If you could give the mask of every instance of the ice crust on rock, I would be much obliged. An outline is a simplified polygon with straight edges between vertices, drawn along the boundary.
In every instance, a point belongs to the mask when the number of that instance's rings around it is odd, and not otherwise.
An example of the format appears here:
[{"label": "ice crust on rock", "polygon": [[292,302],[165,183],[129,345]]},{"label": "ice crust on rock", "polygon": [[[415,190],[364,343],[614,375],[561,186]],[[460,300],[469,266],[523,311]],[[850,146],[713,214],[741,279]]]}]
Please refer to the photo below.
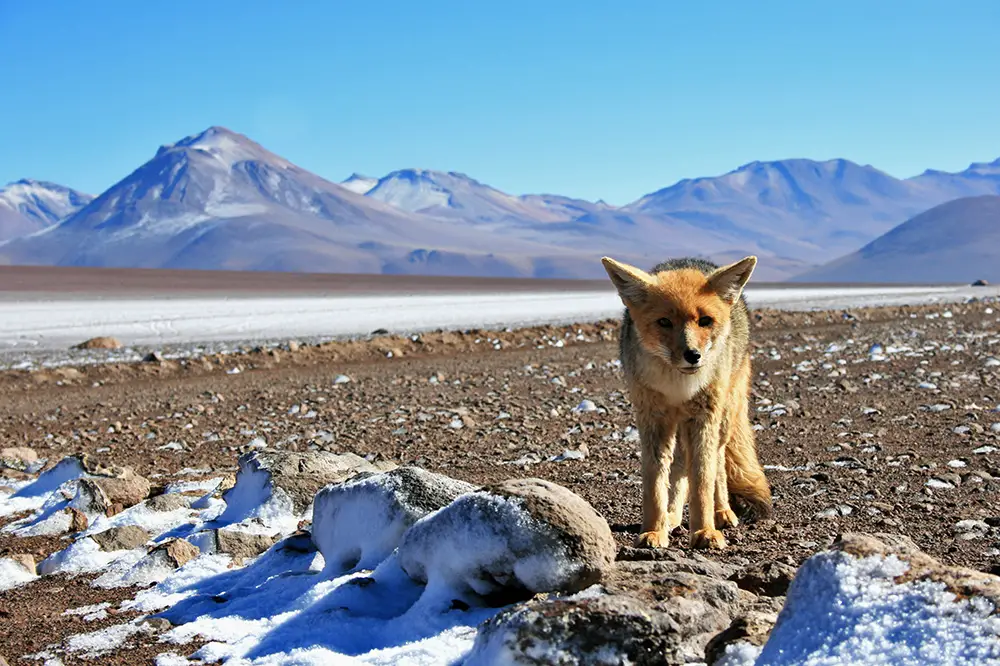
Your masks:
[{"label": "ice crust on rock", "polygon": [[220,524],[238,523],[252,518],[259,519],[263,524],[287,533],[295,529],[294,523],[311,508],[316,492],[328,484],[341,482],[361,472],[375,472],[380,471],[365,459],[351,453],[337,454],[322,452],[298,453],[275,450],[255,450],[240,456],[235,485],[222,494],[227,507],[218,518]]},{"label": "ice crust on rock", "polygon": [[447,506],[421,519],[406,532],[398,549],[400,567],[415,581],[437,586],[444,585],[471,602],[499,605],[526,598],[537,592],[576,592],[598,581],[614,560],[616,549],[608,524],[583,499],[561,486],[538,479],[522,479],[506,482],[463,495]]},{"label": "ice crust on rock", "polygon": [[420,518],[447,505],[461,495],[476,490],[473,485],[415,467],[408,466],[377,474],[364,474],[342,483],[328,486],[317,493],[313,510],[312,539],[325,559],[327,571],[345,571],[355,568],[372,569],[393,552],[407,530]]}]

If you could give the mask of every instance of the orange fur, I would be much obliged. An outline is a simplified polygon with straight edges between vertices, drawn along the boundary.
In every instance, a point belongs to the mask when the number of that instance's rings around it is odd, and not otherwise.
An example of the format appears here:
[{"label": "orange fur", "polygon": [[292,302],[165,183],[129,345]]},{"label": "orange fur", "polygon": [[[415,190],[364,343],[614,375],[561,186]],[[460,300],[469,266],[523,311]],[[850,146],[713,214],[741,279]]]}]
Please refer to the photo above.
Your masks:
[{"label": "orange fur", "polygon": [[680,524],[685,502],[690,499],[690,538],[692,547],[724,548],[726,540],[718,528],[737,525],[738,519],[730,504],[730,493],[747,503],[757,516],[769,514],[771,505],[770,489],[757,457],[749,416],[751,369],[749,350],[749,315],[741,293],[757,262],[754,256],[721,268],[699,260],[677,260],[660,265],[652,273],[606,258],[602,260],[626,307],[621,334],[621,357],[629,391],[635,410],[642,451],[643,523],[638,545],[661,547],[669,543],[669,532]]}]

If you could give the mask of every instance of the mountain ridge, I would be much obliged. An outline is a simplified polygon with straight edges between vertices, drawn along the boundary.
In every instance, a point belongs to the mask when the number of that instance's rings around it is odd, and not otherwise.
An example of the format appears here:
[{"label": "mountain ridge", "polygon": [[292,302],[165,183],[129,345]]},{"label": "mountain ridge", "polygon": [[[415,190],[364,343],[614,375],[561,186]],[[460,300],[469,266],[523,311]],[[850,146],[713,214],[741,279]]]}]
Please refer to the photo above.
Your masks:
[{"label": "mountain ridge", "polygon": [[782,279],[855,250],[900,223],[946,200],[980,194],[1000,194],[1000,161],[974,163],[959,173],[930,171],[902,180],[872,167],[841,158],[819,161],[802,158],[749,162],[722,175],[684,179],[621,207],[553,194],[508,194],[461,172],[414,168],[396,170],[378,179],[355,173],[337,184],[305,170],[240,134],[218,125],[159,147],[151,159],[72,214],[41,230],[0,243],[0,262],[70,265],[97,265],[272,270],[557,277],[601,277],[596,259],[605,254],[651,266],[664,257],[689,254],[722,260],[737,255],[758,254],[766,279]]}]

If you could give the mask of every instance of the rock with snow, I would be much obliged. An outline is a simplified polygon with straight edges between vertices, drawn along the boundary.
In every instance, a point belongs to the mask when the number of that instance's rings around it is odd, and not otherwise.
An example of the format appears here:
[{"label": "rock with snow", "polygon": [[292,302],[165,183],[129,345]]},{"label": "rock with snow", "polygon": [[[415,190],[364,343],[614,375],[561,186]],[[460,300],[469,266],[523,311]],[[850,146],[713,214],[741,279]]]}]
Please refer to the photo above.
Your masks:
[{"label": "rock with snow", "polygon": [[535,593],[552,591],[573,593],[599,581],[615,560],[617,549],[608,524],[586,501],[562,486],[539,479],[517,479],[503,482],[461,496],[444,508],[420,520],[405,533],[398,549],[399,565],[414,581],[436,586],[447,586],[469,602],[495,605],[528,598]]},{"label": "rock with snow", "polygon": [[79,480],[77,494],[71,505],[87,514],[101,514],[112,515],[147,499],[151,487],[149,481],[128,468],[111,468]]},{"label": "rock with snow", "polygon": [[338,454],[323,452],[302,453],[267,449],[248,452],[239,458],[235,485],[221,495],[227,506],[219,521],[223,523],[233,523],[256,517],[266,524],[294,521],[309,509],[318,490],[332,483],[338,483],[363,472],[376,472],[380,470],[363,458],[352,453]]},{"label": "rock with snow", "polygon": [[27,469],[34,463],[38,461],[38,455],[33,449],[26,447],[8,447],[0,449],[0,469],[14,469],[23,471]]},{"label": "rock with snow", "polygon": [[18,587],[33,580],[38,577],[35,571],[34,566],[28,567],[22,558],[8,556],[6,557],[0,557],[0,593],[13,588]]},{"label": "rock with snow", "polygon": [[755,651],[766,642],[777,619],[777,613],[760,612],[752,611],[733,620],[729,627],[712,638],[706,646],[705,651],[705,661],[708,666],[724,666],[726,660],[722,659],[730,645],[735,645],[739,649],[748,649]]},{"label": "rock with snow", "polygon": [[313,512],[312,539],[324,557],[328,571],[343,571],[355,568],[372,569],[395,550],[407,529],[427,514],[446,506],[461,495],[476,490],[473,485],[415,467],[407,466],[377,474],[362,474],[350,480],[324,488],[316,495]]},{"label": "rock with snow", "polygon": [[1000,577],[961,567],[947,566],[921,552],[908,538],[894,535],[843,534],[830,550],[813,556],[801,566],[788,591],[787,601],[756,663],[777,666],[809,664],[933,664],[963,666],[1000,662]]}]

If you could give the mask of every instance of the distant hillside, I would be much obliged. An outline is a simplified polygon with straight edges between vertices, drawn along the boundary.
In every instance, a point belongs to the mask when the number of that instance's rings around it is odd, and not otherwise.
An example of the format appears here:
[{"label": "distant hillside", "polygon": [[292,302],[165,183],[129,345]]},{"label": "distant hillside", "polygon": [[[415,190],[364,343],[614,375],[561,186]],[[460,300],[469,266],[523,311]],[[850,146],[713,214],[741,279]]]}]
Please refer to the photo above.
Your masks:
[{"label": "distant hillside", "polygon": [[933,283],[968,283],[979,278],[1000,283],[1000,196],[978,196],[958,199],[935,207],[901,224],[857,251],[795,277],[792,281],[828,282],[902,282]]}]

